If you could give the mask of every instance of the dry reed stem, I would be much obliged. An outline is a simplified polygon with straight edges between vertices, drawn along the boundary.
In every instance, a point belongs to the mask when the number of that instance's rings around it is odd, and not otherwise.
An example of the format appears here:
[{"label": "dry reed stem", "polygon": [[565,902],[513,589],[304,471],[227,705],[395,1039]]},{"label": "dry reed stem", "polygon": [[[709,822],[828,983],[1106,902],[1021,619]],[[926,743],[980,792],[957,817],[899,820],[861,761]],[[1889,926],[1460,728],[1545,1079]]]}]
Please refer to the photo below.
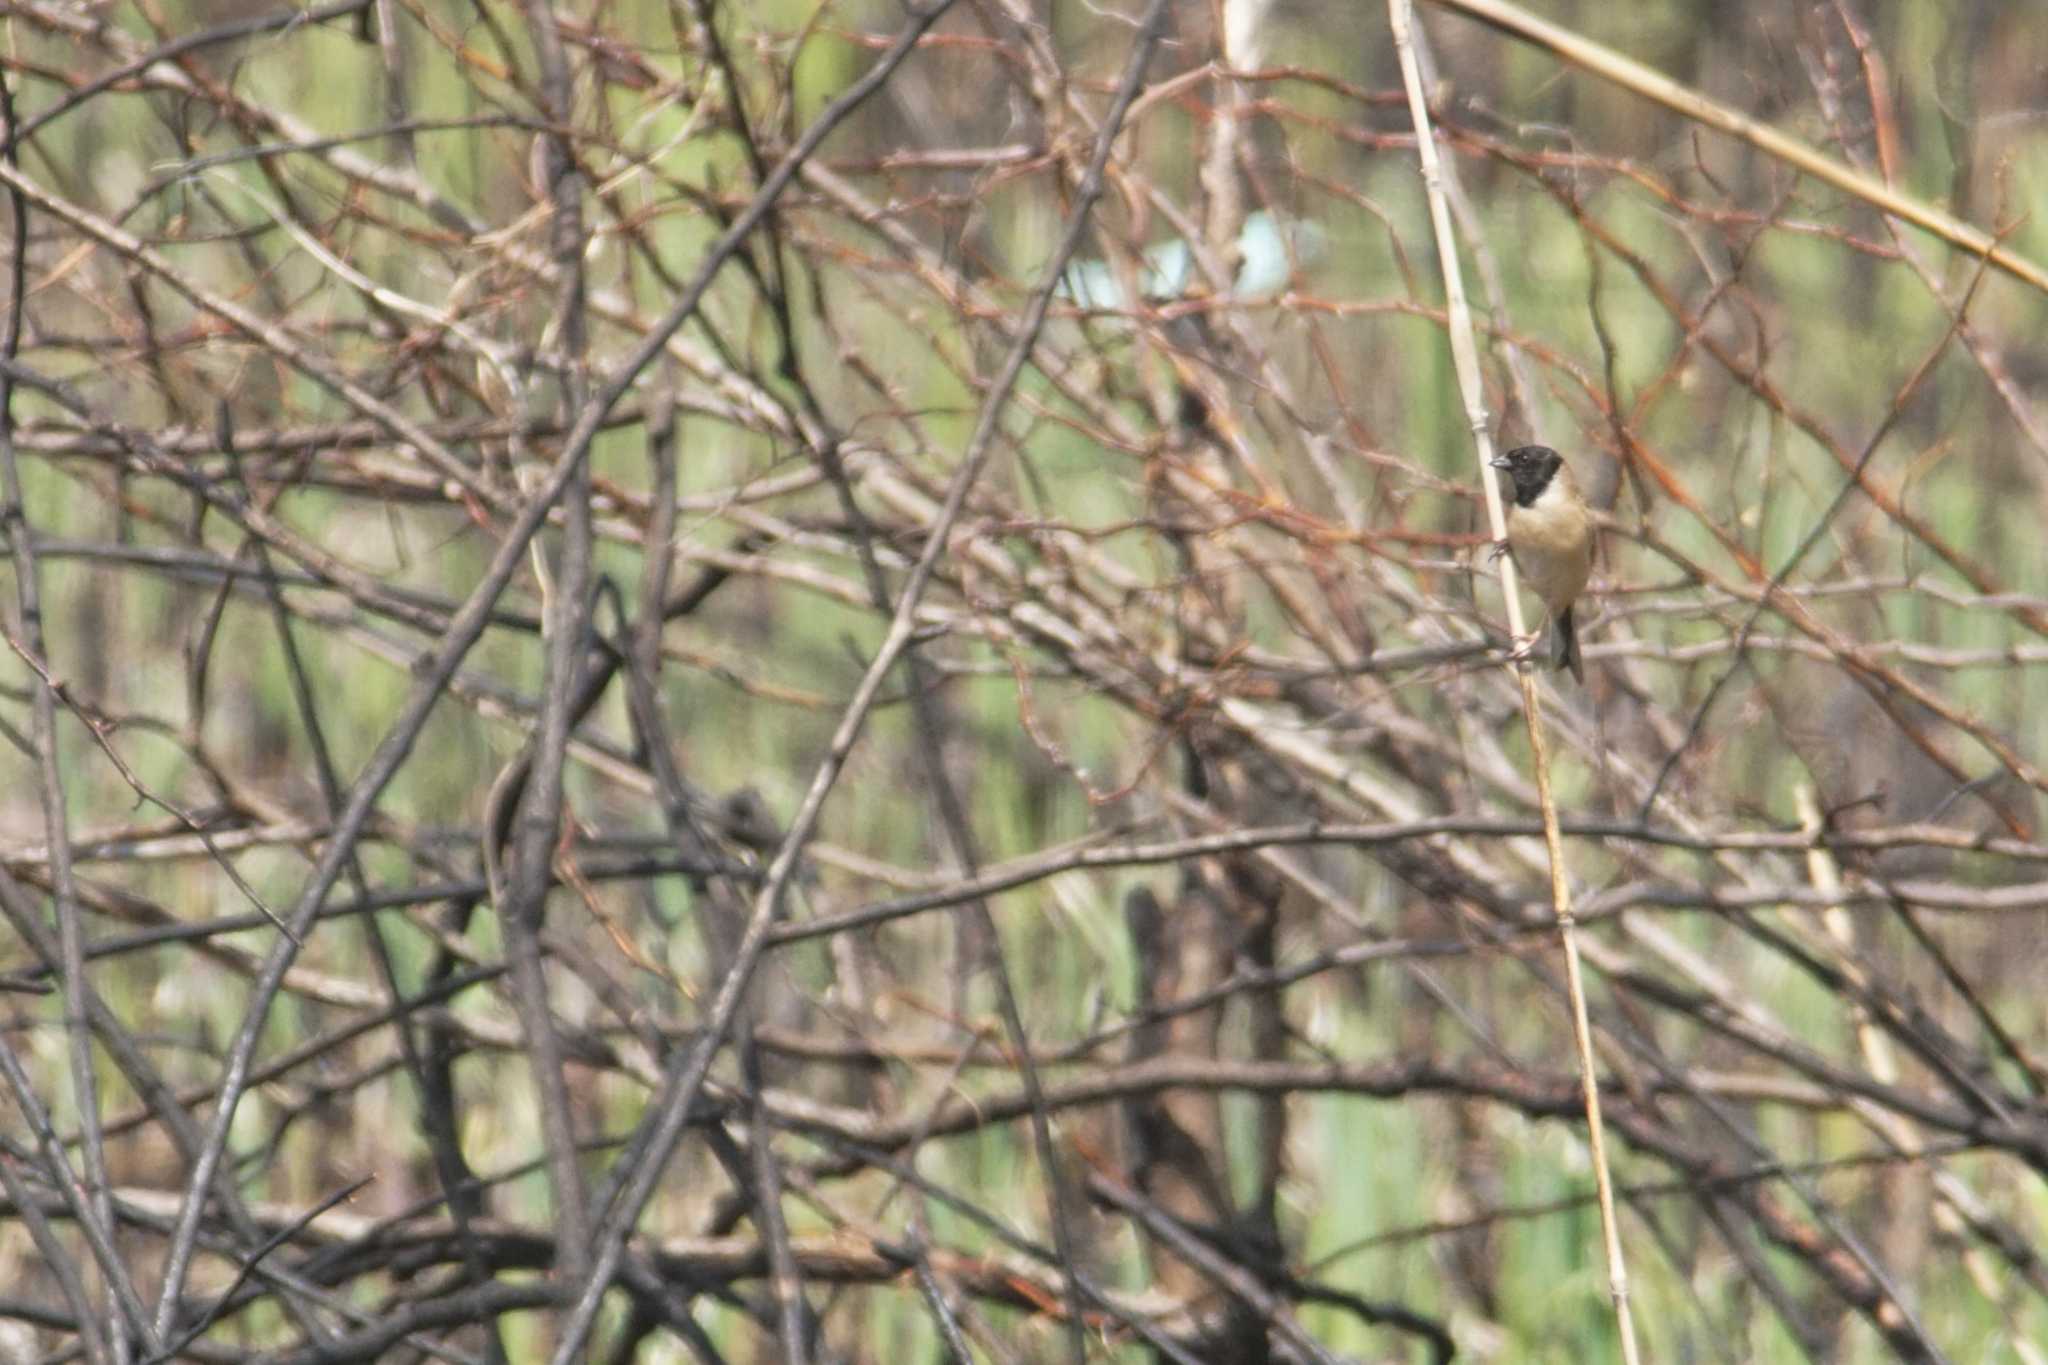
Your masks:
[{"label": "dry reed stem", "polygon": [[1982,256],[2010,276],[2048,293],[2048,271],[2000,245],[1996,236],[1827,157],[1801,141],[1747,115],[1711,99],[1614,50],[1540,18],[1505,0],[1428,0],[1433,4],[1474,17],[1537,45],[1606,80],[1660,104],[1678,114],[1738,138],[1802,172],[1927,231],[1963,251]]},{"label": "dry reed stem", "polygon": [[[1628,1282],[1605,1147],[1597,1076],[1564,852],[1549,770],[1549,754],[1534,677],[1526,657],[1511,661],[1519,684],[1548,856],[1553,904],[1565,966],[1611,1292],[1624,1362],[1635,1365],[1639,1358],[1629,1301]],[[1490,467],[1492,448],[1473,326],[1464,290],[1445,185],[1445,171],[1437,155],[1412,34],[1413,13],[1408,0],[1389,0],[1389,13],[1409,103],[1443,277],[1454,363],[1472,432],[1493,542],[1505,545],[1506,529],[1498,483]],[[1503,590],[1511,629],[1518,640],[1526,635],[1512,556],[1500,557]]]}]

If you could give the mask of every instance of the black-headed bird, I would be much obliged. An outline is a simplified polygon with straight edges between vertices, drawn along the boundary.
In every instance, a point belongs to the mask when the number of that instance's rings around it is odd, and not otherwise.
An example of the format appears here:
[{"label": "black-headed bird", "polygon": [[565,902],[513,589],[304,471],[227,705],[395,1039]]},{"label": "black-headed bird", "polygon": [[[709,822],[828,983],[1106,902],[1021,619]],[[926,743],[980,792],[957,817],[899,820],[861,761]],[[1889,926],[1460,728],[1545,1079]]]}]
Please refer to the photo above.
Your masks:
[{"label": "black-headed bird", "polygon": [[1527,444],[1494,459],[1491,465],[1508,473],[1514,500],[1506,515],[1507,541],[1518,571],[1542,601],[1553,622],[1555,634],[1554,667],[1568,670],[1581,685],[1585,680],[1573,621],[1573,608],[1591,573],[1594,527],[1590,511],[1563,459],[1550,447]]}]

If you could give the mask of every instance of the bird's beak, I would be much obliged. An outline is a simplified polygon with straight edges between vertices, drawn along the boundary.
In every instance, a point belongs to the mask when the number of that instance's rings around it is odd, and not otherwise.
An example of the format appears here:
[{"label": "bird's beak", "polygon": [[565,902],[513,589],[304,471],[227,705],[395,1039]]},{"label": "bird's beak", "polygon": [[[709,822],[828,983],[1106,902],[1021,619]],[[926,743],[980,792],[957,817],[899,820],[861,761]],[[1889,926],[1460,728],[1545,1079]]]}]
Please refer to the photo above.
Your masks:
[{"label": "bird's beak", "polygon": [[1511,467],[1510,463],[1505,455],[1494,457],[1490,462],[1491,467],[1504,471],[1508,471]]}]

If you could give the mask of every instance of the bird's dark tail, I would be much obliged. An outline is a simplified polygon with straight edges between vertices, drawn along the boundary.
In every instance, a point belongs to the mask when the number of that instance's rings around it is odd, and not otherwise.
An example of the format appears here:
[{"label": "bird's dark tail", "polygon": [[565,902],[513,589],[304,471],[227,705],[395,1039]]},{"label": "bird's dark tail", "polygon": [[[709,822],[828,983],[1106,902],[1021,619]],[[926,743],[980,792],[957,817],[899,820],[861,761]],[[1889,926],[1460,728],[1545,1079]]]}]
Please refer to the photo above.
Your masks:
[{"label": "bird's dark tail", "polygon": [[1555,618],[1554,627],[1556,638],[1554,666],[1559,669],[1568,670],[1579,685],[1584,686],[1583,666],[1574,625],[1573,608],[1568,606]]}]

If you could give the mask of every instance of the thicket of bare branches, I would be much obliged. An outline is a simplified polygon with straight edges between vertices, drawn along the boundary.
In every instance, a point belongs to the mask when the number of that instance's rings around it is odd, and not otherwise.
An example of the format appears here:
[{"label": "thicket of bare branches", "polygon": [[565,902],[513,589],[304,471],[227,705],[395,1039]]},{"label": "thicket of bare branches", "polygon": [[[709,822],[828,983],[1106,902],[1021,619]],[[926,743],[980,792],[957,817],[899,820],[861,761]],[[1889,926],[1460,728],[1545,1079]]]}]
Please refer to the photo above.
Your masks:
[{"label": "thicket of bare branches", "polygon": [[[1308,2],[512,5],[348,0],[307,10],[5,1],[4,621],[0,1095],[0,1342],[19,1359],[158,1360],[1605,1359],[1613,1345],[1535,788],[1402,87],[1382,11]],[[1651,1359],[2044,1360],[2043,781],[2043,300],[2037,20],[1973,6],[1937,44],[1908,4],[1764,6],[1709,32],[1589,5],[1554,32],[1501,0],[1441,0],[1424,14],[1430,98],[1482,340],[1492,433],[1563,449],[1602,509],[1603,549],[1581,627],[1589,679],[1541,682],[1637,1323]]]}]

